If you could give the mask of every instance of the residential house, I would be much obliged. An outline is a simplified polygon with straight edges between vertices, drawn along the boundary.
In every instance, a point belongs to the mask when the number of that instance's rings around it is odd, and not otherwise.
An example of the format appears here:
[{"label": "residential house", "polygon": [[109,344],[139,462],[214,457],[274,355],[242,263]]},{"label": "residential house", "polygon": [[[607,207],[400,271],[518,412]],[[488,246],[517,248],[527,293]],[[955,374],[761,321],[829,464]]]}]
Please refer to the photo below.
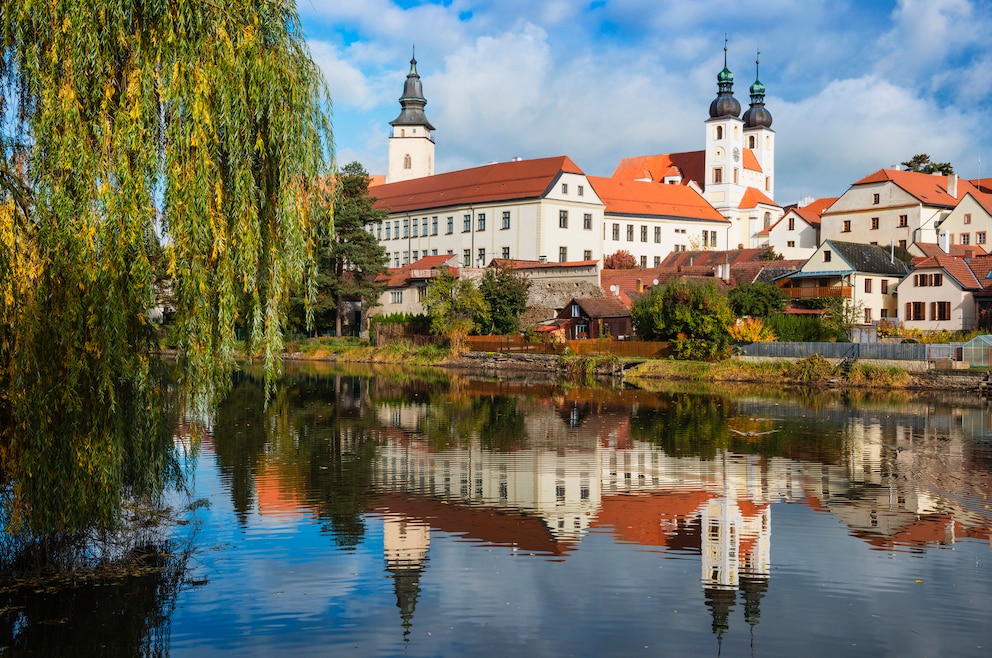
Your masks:
[{"label": "residential house", "polygon": [[806,261],[819,246],[820,238],[821,214],[835,202],[838,198],[821,198],[809,202],[804,205],[787,206],[781,219],[762,232],[759,246],[767,246],[788,260],[799,259]]},{"label": "residential house", "polygon": [[629,337],[632,333],[632,321],[628,308],[617,299],[612,297],[577,297],[571,299],[556,317],[564,325],[567,338],[571,340],[606,338],[620,338]]},{"label": "residential house", "polygon": [[658,267],[663,259],[672,251],[684,251],[688,248],[717,248],[720,243],[725,244],[730,222],[706,201],[695,187],[678,185],[658,185],[642,181],[597,177],[588,178],[604,206],[603,254],[608,255],[624,250],[632,254],[641,267]]},{"label": "residential house", "polygon": [[377,305],[369,311],[370,315],[389,315],[399,313],[417,315],[424,312],[422,301],[428,284],[446,270],[457,276],[459,272],[456,256],[447,254],[420,258],[414,263],[391,269],[376,279],[386,287],[380,294]]},{"label": "residential house", "polygon": [[992,323],[992,306],[984,300],[992,298],[992,280],[988,279],[992,267],[992,256],[985,255],[972,258],[963,258],[947,255],[938,255],[926,259],[917,264],[913,271],[897,287],[898,298],[903,310],[901,325],[905,328],[927,330],[970,330],[977,326],[990,327]]},{"label": "residential house", "polygon": [[974,249],[981,255],[989,251],[989,238],[992,234],[992,195],[975,191],[966,192],[955,207],[938,225],[938,242],[947,247],[944,251],[950,252],[950,248]]},{"label": "residential house", "polygon": [[951,213],[966,194],[975,191],[973,184],[954,175],[947,176],[890,169],[881,169],[857,181],[821,214],[821,240],[839,240],[851,243],[870,244],[886,247],[893,245],[907,250],[916,242],[930,243],[938,242],[940,225]]},{"label": "residential house", "polygon": [[799,270],[779,277],[777,283],[790,299],[841,298],[860,323],[870,324],[881,319],[890,319],[898,317],[898,305],[896,297],[896,287],[909,271],[908,265],[898,259],[892,258],[890,251],[879,246],[845,242],[834,240],[825,240]]}]

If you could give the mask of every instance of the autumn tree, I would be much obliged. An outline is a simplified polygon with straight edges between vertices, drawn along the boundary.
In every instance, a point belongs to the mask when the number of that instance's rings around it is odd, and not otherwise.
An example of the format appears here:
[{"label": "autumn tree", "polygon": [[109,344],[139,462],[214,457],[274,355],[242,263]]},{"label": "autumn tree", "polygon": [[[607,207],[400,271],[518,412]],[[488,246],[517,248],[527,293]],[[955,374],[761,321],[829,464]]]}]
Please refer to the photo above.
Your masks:
[{"label": "autumn tree", "polygon": [[163,241],[174,300],[181,383],[201,401],[226,383],[236,355],[235,322],[246,324],[249,354],[261,354],[268,372],[274,372],[281,349],[287,296],[294,283],[315,272],[316,224],[330,222],[329,200],[317,185],[330,171],[329,98],[320,72],[310,58],[294,5],[286,0],[173,3],[137,0],[97,3],[6,0],[0,4],[0,477],[0,514],[9,533],[55,538],[114,525],[126,499],[156,499],[167,483],[180,477],[155,337],[145,313],[153,298],[153,256]]},{"label": "autumn tree", "polygon": [[489,308],[482,294],[470,280],[458,278],[445,268],[427,286],[422,303],[430,322],[431,334],[446,337],[455,351],[459,351],[464,340],[476,327],[486,327],[489,323]]},{"label": "autumn tree", "polygon": [[480,324],[481,333],[503,335],[515,334],[520,328],[520,315],[526,310],[530,281],[524,276],[518,274],[508,267],[498,265],[487,268],[478,287],[487,306],[486,315],[489,324]]},{"label": "autumn tree", "polygon": [[930,174],[937,173],[943,175],[949,175],[954,173],[953,166],[947,162],[932,162],[929,154],[917,154],[907,161],[900,163],[910,171]]},{"label": "autumn tree", "polygon": [[628,251],[620,249],[613,254],[609,255],[604,258],[604,269],[633,269],[639,267],[636,258]]}]

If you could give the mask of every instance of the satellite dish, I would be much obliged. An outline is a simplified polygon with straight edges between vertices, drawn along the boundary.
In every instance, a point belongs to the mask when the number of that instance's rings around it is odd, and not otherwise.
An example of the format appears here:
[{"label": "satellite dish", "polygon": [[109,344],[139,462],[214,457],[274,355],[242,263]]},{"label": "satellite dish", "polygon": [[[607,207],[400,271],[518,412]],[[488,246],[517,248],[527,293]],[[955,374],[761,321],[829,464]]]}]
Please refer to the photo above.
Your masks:
[{"label": "satellite dish", "polygon": [[610,286],[610,291],[615,295],[613,296],[618,296],[619,290],[619,286],[615,284]]},{"label": "satellite dish", "polygon": [[659,283],[659,281],[656,277],[653,281],[653,285],[657,286]]}]

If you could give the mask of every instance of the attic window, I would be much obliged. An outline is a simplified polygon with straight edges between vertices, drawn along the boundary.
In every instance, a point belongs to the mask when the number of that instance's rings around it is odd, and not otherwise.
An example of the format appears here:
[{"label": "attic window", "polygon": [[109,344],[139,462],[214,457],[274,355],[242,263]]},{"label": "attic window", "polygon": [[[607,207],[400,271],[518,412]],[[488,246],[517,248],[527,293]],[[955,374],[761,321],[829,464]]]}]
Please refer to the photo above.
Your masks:
[{"label": "attic window", "polygon": [[833,253],[829,250],[824,250],[823,253],[823,262],[831,262],[832,254]]},{"label": "attic window", "polygon": [[573,302],[572,307],[572,318],[576,318],[580,316],[580,309],[578,304]]},{"label": "attic window", "polygon": [[877,205],[878,204],[880,203],[880,195],[879,193],[875,193],[874,195],[873,193],[873,204]]}]

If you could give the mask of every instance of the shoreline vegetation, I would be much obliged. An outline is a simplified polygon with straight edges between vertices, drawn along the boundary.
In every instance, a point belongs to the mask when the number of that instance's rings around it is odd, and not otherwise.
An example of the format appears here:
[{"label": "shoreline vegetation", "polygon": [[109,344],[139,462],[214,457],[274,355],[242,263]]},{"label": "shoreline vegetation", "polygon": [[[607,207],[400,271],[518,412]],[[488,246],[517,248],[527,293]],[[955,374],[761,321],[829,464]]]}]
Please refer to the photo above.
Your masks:
[{"label": "shoreline vegetation", "polygon": [[819,354],[799,360],[747,361],[732,358],[716,362],[684,361],[670,359],[626,360],[614,356],[463,352],[455,353],[440,344],[417,345],[401,340],[379,347],[350,339],[319,338],[288,342],[282,359],[287,362],[302,361],[409,365],[500,372],[541,370],[567,376],[618,376],[634,386],[643,380],[663,380],[707,383],[712,382],[743,383],[830,388],[976,390],[985,370],[911,370],[898,366],[855,363],[846,373]]}]

